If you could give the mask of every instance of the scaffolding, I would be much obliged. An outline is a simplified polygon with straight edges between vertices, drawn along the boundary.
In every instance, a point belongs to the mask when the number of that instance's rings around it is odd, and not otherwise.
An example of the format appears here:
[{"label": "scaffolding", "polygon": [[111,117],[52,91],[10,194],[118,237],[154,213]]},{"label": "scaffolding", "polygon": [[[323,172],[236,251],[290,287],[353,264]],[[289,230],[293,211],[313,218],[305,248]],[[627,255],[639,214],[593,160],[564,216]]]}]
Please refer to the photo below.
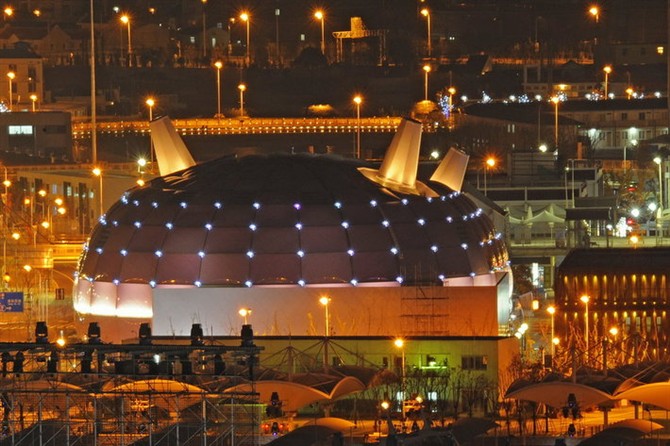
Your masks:
[{"label": "scaffolding", "polygon": [[[0,445],[115,446],[119,445],[242,446],[259,444],[259,424],[266,405],[259,403],[255,387],[254,372],[261,349],[243,337],[242,346],[206,345],[200,342],[194,345],[154,344],[140,337],[140,344],[126,344],[118,345],[85,343],[68,346],[45,342],[38,335],[36,343],[1,343],[2,367],[0,382],[0,398],[3,410]],[[250,384],[249,391],[242,392],[232,389],[241,384]]]},{"label": "scaffolding", "polygon": [[346,31],[339,31],[333,32],[333,36],[336,40],[336,60],[339,64],[345,61],[344,45],[345,41],[351,41],[351,54],[355,55],[357,51],[356,46],[357,42],[364,39],[376,38],[378,43],[378,49],[377,64],[381,66],[386,64],[386,30],[370,30],[366,29],[361,17],[351,17],[350,21],[351,29]]}]

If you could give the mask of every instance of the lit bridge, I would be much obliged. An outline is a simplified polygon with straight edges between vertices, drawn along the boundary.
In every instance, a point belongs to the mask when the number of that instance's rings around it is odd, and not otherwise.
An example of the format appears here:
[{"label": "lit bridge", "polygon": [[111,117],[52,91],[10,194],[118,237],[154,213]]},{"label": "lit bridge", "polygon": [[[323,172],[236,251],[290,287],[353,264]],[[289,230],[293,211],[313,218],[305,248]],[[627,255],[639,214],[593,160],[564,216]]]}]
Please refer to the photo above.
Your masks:
[{"label": "lit bridge", "polygon": [[[359,119],[353,118],[220,118],[176,119],[172,121],[178,133],[184,136],[230,135],[239,134],[291,134],[348,133],[355,133],[360,125],[360,131],[364,133],[392,133],[396,131],[401,119],[400,117],[368,117]],[[144,135],[149,133],[149,122],[144,120],[135,121],[101,121],[96,123],[97,133],[115,136],[134,135]],[[89,139],[91,134],[91,122],[74,122],[72,126],[73,139]],[[425,126],[424,131],[432,131],[431,126]]]}]

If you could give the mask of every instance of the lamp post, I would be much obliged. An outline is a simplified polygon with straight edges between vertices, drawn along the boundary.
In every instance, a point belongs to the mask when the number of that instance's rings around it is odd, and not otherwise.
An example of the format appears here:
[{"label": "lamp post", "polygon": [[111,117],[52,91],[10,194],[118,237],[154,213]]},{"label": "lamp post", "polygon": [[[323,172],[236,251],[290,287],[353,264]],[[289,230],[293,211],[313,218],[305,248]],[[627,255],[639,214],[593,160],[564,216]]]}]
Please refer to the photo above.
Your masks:
[{"label": "lamp post", "polygon": [[594,5],[589,8],[589,12],[594,18],[596,23],[599,23],[599,16],[600,10],[598,6]]},{"label": "lamp post", "polygon": [[222,61],[217,61],[213,64],[216,69],[217,98],[217,112],[216,116],[219,121],[222,116],[221,113],[221,90],[220,73],[223,66]]},{"label": "lamp post", "polygon": [[324,369],[327,369],[328,365],[328,339],[330,334],[329,313],[329,305],[332,299],[326,296],[321,296],[319,299],[319,303],[324,307],[325,313],[325,325],[324,348],[324,352],[323,361]]},{"label": "lamp post", "polygon": [[244,84],[239,84],[238,86],[240,97],[240,118],[244,118],[244,93],[246,90],[246,85]]},{"label": "lamp post", "polygon": [[590,358],[590,345],[589,341],[590,333],[590,326],[589,307],[590,297],[584,294],[580,299],[585,305],[585,336],[586,356],[587,362]]},{"label": "lamp post", "polygon": [[9,102],[9,110],[12,111],[13,107],[13,82],[16,76],[16,75],[13,71],[9,71],[7,74],[8,80]]},{"label": "lamp post", "polygon": [[243,318],[244,324],[244,325],[248,325],[248,318],[251,314],[252,310],[249,308],[241,308],[238,312],[239,315]]},{"label": "lamp post", "polygon": [[128,61],[127,66],[130,67],[132,66],[132,52],[131,29],[131,21],[129,16],[127,15],[121,15],[120,20],[123,24],[127,25],[128,45],[128,49],[127,53]]},{"label": "lamp post", "polygon": [[396,348],[400,349],[401,353],[401,399],[402,415],[404,420],[405,414],[404,404],[405,396],[405,387],[406,375],[405,370],[406,366],[405,361],[405,351],[404,346],[405,342],[402,338],[398,338],[394,340],[394,344]]},{"label": "lamp post", "polygon": [[608,90],[609,76],[612,71],[612,67],[610,65],[606,65],[603,69],[604,75],[605,73],[604,82],[604,91],[605,99],[609,98],[608,94]]},{"label": "lamp post", "polygon": [[559,109],[560,97],[556,96],[551,97],[551,101],[554,105],[554,135],[555,151],[558,151],[559,143]]},{"label": "lamp post", "polygon": [[319,10],[314,13],[314,17],[318,20],[320,21],[321,29],[321,51],[325,58],[326,57],[325,38],[325,14],[320,10]]},{"label": "lamp post", "polygon": [[362,97],[359,95],[357,95],[352,99],[356,106],[356,117],[357,121],[356,128],[356,158],[359,159],[361,158],[361,146],[360,142],[361,122],[360,109],[362,101]]},{"label": "lamp post", "polygon": [[32,112],[35,112],[36,110],[36,103],[38,99],[37,95],[33,94],[32,93],[29,97],[32,103]]},{"label": "lamp post", "polygon": [[496,163],[496,159],[492,157],[490,157],[486,159],[484,169],[485,167],[484,178],[484,191],[485,197],[487,194],[487,175],[489,168],[491,168],[495,167]]},{"label": "lamp post", "polygon": [[247,66],[250,65],[250,15],[246,12],[244,12],[239,15],[240,19],[246,23],[246,53],[245,62]]},{"label": "lamp post", "polygon": [[431,71],[431,66],[427,64],[422,67],[422,68],[424,72],[424,101],[428,101],[428,92],[429,78],[429,74]]},{"label": "lamp post", "polygon": [[207,0],[201,0],[202,4],[202,30],[203,36],[202,47],[203,61],[206,59],[207,55],[207,44],[206,21],[206,8]]},{"label": "lamp post", "polygon": [[551,338],[550,340],[551,344],[552,366],[555,353],[555,346],[554,342],[555,332],[555,318],[556,308],[552,305],[547,308],[547,312],[550,314],[551,320]]},{"label": "lamp post", "polygon": [[103,206],[103,188],[102,173],[102,169],[98,167],[94,167],[92,171],[93,175],[97,177],[98,177],[98,182],[99,210],[99,217],[101,217],[102,216],[104,211]]},{"label": "lamp post", "polygon": [[427,38],[426,43],[427,57],[431,57],[432,53],[431,32],[431,15],[429,9],[425,8],[421,9],[421,13],[425,18],[426,16],[427,30]]},{"label": "lamp post", "polygon": [[656,156],[653,160],[658,166],[658,180],[659,186],[658,184],[659,192],[659,207],[660,213],[665,208],[664,204],[663,187],[662,168],[662,164],[663,160],[660,156]]},{"label": "lamp post", "polygon": [[153,119],[153,108],[155,104],[155,100],[151,97],[148,97],[145,102],[148,107],[149,111],[149,121],[151,122]]}]

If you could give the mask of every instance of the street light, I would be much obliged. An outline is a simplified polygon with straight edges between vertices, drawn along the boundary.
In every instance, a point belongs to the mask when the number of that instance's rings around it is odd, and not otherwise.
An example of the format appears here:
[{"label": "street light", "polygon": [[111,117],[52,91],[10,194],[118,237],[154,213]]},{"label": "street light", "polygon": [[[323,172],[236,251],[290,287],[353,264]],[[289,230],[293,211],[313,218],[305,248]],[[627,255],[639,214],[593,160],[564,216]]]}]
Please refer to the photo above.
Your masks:
[{"label": "street light", "polygon": [[431,71],[431,66],[427,64],[422,67],[422,68],[424,72],[424,100],[428,102],[428,92],[429,78],[429,74]]},{"label": "street light", "polygon": [[596,23],[599,23],[599,18],[600,10],[598,6],[594,5],[590,7],[588,11],[594,18]]},{"label": "street light", "polygon": [[241,308],[238,312],[238,313],[242,318],[243,316],[244,325],[248,325],[248,318],[251,314],[252,310],[249,308]]},{"label": "street light", "polygon": [[223,66],[223,65],[221,61],[217,61],[213,64],[216,69],[217,77],[216,76],[217,90],[217,112],[216,116],[218,120],[222,117],[221,112],[221,90],[220,73]]},{"label": "street light", "polygon": [[332,299],[326,296],[321,296],[319,299],[319,303],[324,306],[325,312],[325,326],[324,349],[323,362],[324,370],[328,369],[328,338],[330,334],[329,315],[329,305]]},{"label": "street light", "polygon": [[559,109],[560,97],[556,96],[551,97],[551,101],[554,105],[554,135],[555,151],[558,152],[559,140]]},{"label": "street light", "polygon": [[145,102],[149,109],[149,121],[151,122],[153,119],[153,108],[155,104],[155,100],[151,97],[148,97]]},{"label": "street light", "polygon": [[35,112],[36,110],[36,103],[38,99],[37,95],[33,94],[32,93],[29,97],[32,103],[32,112]]},{"label": "street light", "polygon": [[402,399],[401,403],[403,419],[405,415],[404,403],[405,398],[405,385],[406,377],[405,370],[406,366],[405,361],[405,351],[404,347],[405,341],[401,338],[396,338],[394,341],[394,346],[401,350],[401,395]]},{"label": "street light", "polygon": [[16,76],[16,74],[12,71],[11,71],[7,73],[8,80],[9,94],[9,110],[12,111],[13,107],[13,82]]},{"label": "street light", "polygon": [[587,363],[589,360],[589,305],[590,297],[587,295],[583,295],[579,298],[585,305],[585,335],[586,357]]},{"label": "street light", "polygon": [[128,57],[128,61],[127,66],[130,67],[132,66],[132,54],[131,31],[131,21],[129,16],[127,15],[121,15],[120,20],[123,24],[127,25],[128,43],[128,51],[127,53]]},{"label": "street light", "polygon": [[659,156],[656,156],[653,160],[658,166],[658,172],[659,194],[659,213],[665,208],[664,204],[663,189],[662,166],[663,159]]},{"label": "street light", "polygon": [[612,71],[612,67],[610,65],[606,65],[605,67],[604,65],[603,71],[605,74],[604,87],[604,91],[605,99],[608,99],[608,90],[609,76]]},{"label": "street light", "polygon": [[99,203],[99,217],[101,217],[102,216],[104,211],[103,206],[103,190],[102,173],[102,169],[98,167],[94,167],[92,171],[93,175],[97,177],[98,177],[98,181]]},{"label": "street light", "polygon": [[431,32],[431,15],[429,9],[425,8],[421,9],[421,13],[425,18],[426,16],[427,30],[427,39],[426,43],[427,55],[430,59],[432,53]]},{"label": "street light", "polygon": [[496,159],[492,157],[488,157],[485,162],[484,183],[484,191],[485,197],[487,194],[487,175],[489,168],[491,168],[495,167],[496,163]]},{"label": "street light", "polygon": [[250,63],[250,16],[247,12],[243,12],[239,15],[240,19],[246,23],[246,65],[248,66]]},{"label": "street light", "polygon": [[551,317],[551,346],[552,364],[553,366],[553,361],[555,353],[555,346],[554,342],[555,332],[555,318],[556,308],[553,306],[548,306],[547,311]]},{"label": "street light", "polygon": [[240,118],[244,117],[244,93],[246,90],[246,85],[244,84],[239,84],[238,87],[240,94]]},{"label": "street light", "polygon": [[359,159],[361,158],[361,145],[360,141],[361,123],[360,109],[362,101],[362,97],[359,95],[357,95],[352,99],[356,106],[356,116],[357,120],[356,131],[356,158]]},{"label": "street light", "polygon": [[324,11],[319,10],[314,13],[314,17],[318,20],[320,21],[321,27],[321,51],[323,54],[325,58],[326,56],[325,39],[325,16],[323,12]]}]

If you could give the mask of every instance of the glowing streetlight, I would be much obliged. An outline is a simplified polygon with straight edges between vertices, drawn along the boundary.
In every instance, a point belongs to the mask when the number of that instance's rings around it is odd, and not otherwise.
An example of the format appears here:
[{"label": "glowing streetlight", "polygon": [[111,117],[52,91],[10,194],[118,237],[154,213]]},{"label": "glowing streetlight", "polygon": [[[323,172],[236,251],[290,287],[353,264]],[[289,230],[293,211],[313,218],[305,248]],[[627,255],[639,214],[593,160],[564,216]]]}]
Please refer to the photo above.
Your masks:
[{"label": "glowing streetlight", "polygon": [[131,30],[131,21],[129,16],[127,15],[121,15],[120,20],[123,24],[127,25],[128,45],[128,53],[127,51],[128,58],[128,62],[127,66],[130,67],[132,66],[132,53]]},{"label": "glowing streetlight", "polygon": [[427,56],[430,58],[432,54],[431,31],[431,15],[429,9],[425,8],[423,8],[420,12],[425,18],[426,16],[427,30],[427,38],[426,42]]},{"label": "glowing streetlight", "polygon": [[239,17],[240,19],[246,23],[246,65],[248,66],[250,63],[250,15],[246,12],[242,12]]},{"label": "glowing streetlight", "polygon": [[555,353],[555,345],[553,339],[554,341],[555,333],[554,334],[555,326],[555,318],[556,308],[553,306],[548,306],[547,311],[551,317],[551,347],[552,363],[553,365],[553,360]]},{"label": "glowing streetlight", "polygon": [[588,363],[589,357],[589,305],[590,297],[587,295],[581,295],[580,299],[585,305],[585,335],[586,357]]},{"label": "glowing streetlight", "polygon": [[608,90],[609,76],[612,71],[612,67],[609,65],[607,65],[603,67],[603,71],[605,75],[604,82],[604,91],[605,99],[609,98],[608,94]]},{"label": "glowing streetlight", "polygon": [[[405,351],[404,347],[405,343],[404,339],[400,338],[396,338],[394,341],[394,346],[399,349],[400,349],[401,353],[401,391],[403,402],[405,398],[405,370],[406,366],[405,361]],[[404,408],[403,406],[403,418],[404,416]]]},{"label": "glowing streetlight", "polygon": [[449,87],[447,91],[449,93],[448,100],[448,106],[450,111],[450,113],[453,106],[453,97],[456,93],[457,90],[453,87]]},{"label": "glowing streetlight", "polygon": [[248,325],[248,318],[251,314],[252,310],[249,308],[241,308],[238,312],[238,313],[242,318],[243,316],[244,325]]},{"label": "glowing streetlight", "polygon": [[361,122],[360,109],[362,101],[362,97],[359,95],[357,95],[352,99],[356,106],[356,116],[357,120],[356,131],[356,158],[359,159],[361,158],[361,145],[360,140],[361,126]]},{"label": "glowing streetlight", "polygon": [[103,215],[104,211],[103,204],[103,188],[102,173],[102,169],[98,167],[94,167],[92,171],[93,175],[97,177],[98,177],[99,207],[99,217]]},{"label": "glowing streetlight", "polygon": [[14,12],[13,8],[9,7],[6,7],[3,11],[5,20],[6,20],[12,17]]},{"label": "glowing streetlight", "polygon": [[594,5],[590,7],[588,11],[594,18],[596,23],[599,23],[600,8],[598,6]]},{"label": "glowing streetlight", "polygon": [[32,103],[32,112],[35,112],[36,110],[36,103],[38,99],[37,95],[33,94],[32,93],[29,97]]},{"label": "glowing streetlight", "polygon": [[216,69],[217,78],[216,76],[217,90],[217,112],[216,116],[218,120],[222,117],[221,110],[221,89],[220,74],[223,64],[221,61],[217,61],[213,64]]},{"label": "glowing streetlight", "polygon": [[240,118],[244,117],[244,93],[246,90],[246,85],[244,84],[239,84],[238,86],[240,97]]},{"label": "glowing streetlight", "polygon": [[431,71],[431,66],[427,64],[422,67],[422,68],[424,72],[424,100],[428,102],[428,92],[429,78],[429,74]]},{"label": "glowing streetlight", "polygon": [[556,96],[551,97],[551,101],[554,105],[554,136],[555,150],[558,151],[559,141],[559,109],[560,97]]},{"label": "glowing streetlight", "polygon": [[485,170],[484,175],[484,194],[487,195],[487,176],[488,170],[494,168],[497,162],[495,158],[491,157],[488,157],[485,162],[485,167],[484,165]]},{"label": "glowing streetlight", "polygon": [[325,312],[325,337],[329,337],[330,333],[329,316],[329,303],[331,302],[331,298],[330,298],[326,296],[323,296],[319,298],[319,303],[324,306]]},{"label": "glowing streetlight", "polygon": [[314,17],[318,20],[320,21],[321,29],[321,51],[325,58],[326,54],[325,39],[325,14],[320,10],[319,10],[314,13]]},{"label": "glowing streetlight", "polygon": [[9,71],[7,74],[8,80],[9,100],[9,110],[11,111],[13,108],[13,82],[16,76],[16,75],[13,71]]},{"label": "glowing streetlight", "polygon": [[151,97],[148,97],[145,102],[149,109],[149,121],[151,122],[153,119],[153,108],[155,104],[155,100]]},{"label": "glowing streetlight", "polygon": [[203,30],[202,28],[203,36],[202,50],[203,52],[203,59],[206,59],[207,55],[207,44],[206,21],[206,8],[207,0],[201,0],[202,4],[202,24]]}]

